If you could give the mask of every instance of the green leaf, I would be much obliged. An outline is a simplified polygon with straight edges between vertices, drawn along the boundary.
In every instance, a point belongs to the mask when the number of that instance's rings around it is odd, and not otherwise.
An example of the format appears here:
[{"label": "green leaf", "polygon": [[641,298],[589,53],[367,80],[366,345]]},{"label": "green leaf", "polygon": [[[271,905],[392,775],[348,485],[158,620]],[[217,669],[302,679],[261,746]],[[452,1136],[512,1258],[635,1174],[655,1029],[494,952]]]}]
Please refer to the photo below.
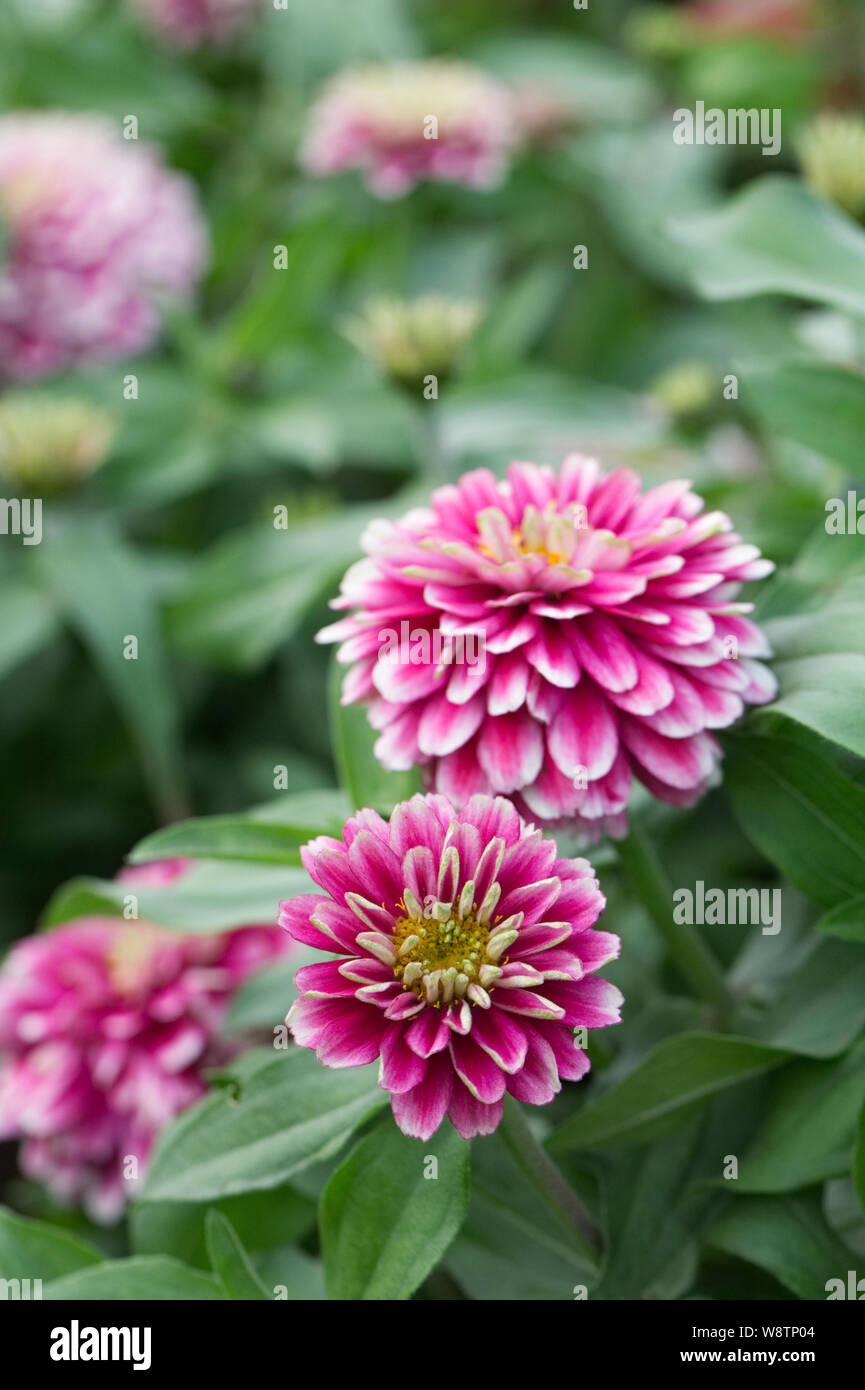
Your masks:
[{"label": "green leaf", "polygon": [[785,1062],[787,1054],[778,1048],[761,1045],[745,1038],[694,1032],[680,1034],[661,1043],[629,1076],[583,1108],[553,1131],[547,1145],[551,1152],[582,1151],[647,1141],[663,1135],[692,1117],[716,1093]]},{"label": "green leaf", "polygon": [[71,880],[52,897],[43,914],[40,925],[45,927],[95,913],[122,916],[131,895],[137,900],[137,918],[180,931],[210,933],[256,924],[275,924],[280,901],[309,890],[309,879],[304,870],[289,866],[250,864],[235,861],[199,860],[182,875],[167,885],[142,884],[85,878]]},{"label": "green leaf", "polygon": [[829,1062],[795,1062],[776,1078],[764,1123],[741,1162],[735,1187],[736,1192],[779,1192],[796,1190],[848,1172],[859,1113],[865,1097],[865,1043],[860,1042],[845,1057]]},{"label": "green leaf", "polygon": [[[212,345],[213,360],[223,372],[238,362],[263,360],[297,337],[329,296],[345,255],[345,245],[341,236],[335,235],[332,221],[316,217],[292,228],[287,236],[274,238],[275,244],[285,246],[285,265],[275,266],[275,246],[265,244],[261,249],[260,267],[250,292],[224,320]],[[280,15],[284,28],[287,21]]]},{"label": "green leaf", "polygon": [[221,1212],[211,1208],[206,1215],[206,1233],[207,1247],[214,1273],[228,1298],[243,1301],[265,1301],[269,1299],[269,1294],[253,1269],[248,1256],[232,1224]]},{"label": "green leaf", "polygon": [[211,1271],[205,1236],[205,1222],[208,1211],[218,1210],[228,1219],[245,1248],[254,1254],[301,1238],[314,1227],[317,1216],[316,1204],[289,1185],[275,1189],[246,1193],[223,1199],[214,1204],[177,1202],[146,1202],[135,1199],[129,1211],[129,1228],[132,1253],[138,1255],[169,1254],[185,1263]]},{"label": "green leaf", "polygon": [[814,901],[828,908],[865,892],[865,790],[843,776],[817,752],[785,738],[740,734],[726,736],[726,783],[737,815],[748,837],[784,875]]},{"label": "green leaf", "polygon": [[101,1262],[98,1266],[78,1271],[53,1280],[43,1287],[43,1299],[55,1301],[217,1301],[225,1297],[217,1280],[170,1257],[155,1255]]},{"label": "green leaf", "polygon": [[0,678],[57,637],[60,627],[56,606],[41,592],[26,585],[4,580],[3,589],[0,595]]},{"label": "green leaf", "polygon": [[725,1211],[707,1232],[707,1240],[717,1248],[766,1270],[802,1300],[825,1300],[828,1280],[836,1278],[846,1279],[853,1253],[829,1230],[814,1196],[789,1197],[734,1197]]},{"label": "green leaf", "polygon": [[669,117],[644,127],[622,129],[611,126],[585,136],[573,145],[573,154],[589,194],[599,201],[614,236],[630,260],[653,278],[680,287],[690,268],[677,241],[670,235],[669,224],[674,213],[683,217],[713,205],[717,200],[716,184],[723,167],[721,151],[703,146],[676,146],[671,137]]},{"label": "green leaf", "polygon": [[340,700],[341,684],[344,673],[334,658],[331,664],[329,683],[329,705],[334,749],[342,784],[350,801],[356,809],[371,808],[389,816],[396,803],[409,798],[421,789],[420,777],[417,769],[405,772],[387,771],[376,759],[373,748],[378,735],[370,727],[365,709],[360,705],[341,705]]},{"label": "green leaf", "polygon": [[295,944],[288,954],[256,972],[235,992],[222,1029],[228,1033],[242,1033],[258,1029],[271,1030],[282,1022],[298,994],[295,979],[297,971],[304,966],[334,959],[313,948]]},{"label": "green leaf", "polygon": [[852,1170],[853,1181],[861,1208],[865,1213],[865,1103],[863,1103],[858,1122]]},{"label": "green leaf", "polygon": [[324,1069],[312,1052],[296,1047],[285,1052],[255,1051],[244,1055],[231,1069],[240,1096],[219,1089],[177,1119],[161,1136],[141,1193],[142,1201],[173,1200],[199,1202],[237,1193],[277,1187],[302,1168],[336,1153],[356,1128],[387,1101],[385,1093],[378,1087],[369,1067],[340,1070]]},{"label": "green leaf", "polygon": [[472,1143],[471,1164],[471,1196],[467,1220],[445,1258],[446,1269],[473,1298],[478,1300],[565,1301],[573,1299],[575,1283],[591,1286],[597,1273],[565,1223],[551,1209],[515,1162],[499,1133]]},{"label": "green leaf", "polygon": [[865,432],[865,379],[861,374],[816,360],[753,364],[739,370],[743,399],[772,433],[781,435],[840,463],[858,475],[863,469],[861,441]]},{"label": "green leaf", "polygon": [[294,86],[301,80],[321,80],[342,67],[372,61],[403,59],[416,56],[417,40],[402,0],[369,0],[352,12],[352,23],[346,23],[346,12],[342,0],[319,0],[312,6],[301,0],[285,0],[280,11],[265,7],[256,27],[264,63],[272,67],[283,79],[290,78]]},{"label": "green leaf", "polygon": [[865,588],[861,580],[852,579],[842,584],[832,595],[830,601],[808,611],[770,619],[762,624],[778,663],[784,663],[823,654],[854,653],[865,655],[865,626],[857,621],[865,601]]},{"label": "green leaf", "polygon": [[148,836],[136,846],[129,858],[134,864],[173,857],[242,860],[279,864],[300,864],[300,847],[320,834],[339,835],[351,811],[344,794],[337,790],[326,789],[284,795],[277,800],[243,813],[196,818],[161,829]]},{"label": "green leaf", "polygon": [[6,1208],[0,1208],[0,1279],[38,1279],[49,1281],[71,1274],[75,1271],[100,1262],[103,1257],[95,1248],[52,1225],[19,1216]]},{"label": "green leaf", "polygon": [[[76,514],[74,521],[48,531],[40,548],[40,561],[57,603],[83,639],[118,704],[136,744],[143,771],[159,813],[168,819],[183,813],[184,796],[179,771],[178,710],[164,650],[158,615],[149,593],[147,578],[136,557],[108,523],[99,518],[85,519]],[[137,657],[126,659],[128,638],[137,640]]]},{"label": "green leaf", "polygon": [[819,930],[843,940],[865,944],[865,897],[860,897],[840,904],[824,915],[816,924]]},{"label": "green leaf", "polygon": [[441,428],[441,449],[449,460],[503,469],[515,456],[559,455],[562,438],[578,436],[600,444],[647,448],[665,438],[662,416],[645,398],[618,387],[523,365],[511,375],[489,384],[457,384],[442,403]]},{"label": "green leaf", "polygon": [[523,30],[498,34],[481,42],[474,57],[482,66],[510,83],[536,84],[564,104],[581,126],[611,121],[620,124],[638,119],[653,109],[657,95],[645,74],[627,55],[597,43],[558,32],[549,35]]},{"label": "green leaf", "polygon": [[772,715],[783,715],[865,758],[865,722],[862,718],[862,693],[865,688],[865,655],[850,652],[807,657],[775,664],[774,669],[779,682],[779,697],[771,707]]},{"label": "green leaf", "polygon": [[784,991],[774,1006],[749,1034],[763,1043],[818,1058],[830,1057],[846,1050],[865,1024],[865,952],[857,945],[835,940],[818,938],[814,941],[813,948],[785,983]]},{"label": "green leaf", "polygon": [[261,666],[297,629],[308,611],[331,595],[346,567],[358,557],[360,535],[367,521],[383,509],[354,508],[283,529],[275,529],[273,513],[251,526],[220,539],[201,561],[187,585],[167,610],[168,629],[175,643],[198,659],[245,672]]},{"label": "green leaf", "polygon": [[320,1260],[314,1259],[292,1245],[266,1251],[256,1257],[255,1263],[260,1279],[271,1292],[269,1296],[276,1301],[326,1301],[327,1297],[323,1265]]},{"label": "green leaf", "polygon": [[691,283],[700,294],[711,300],[740,298],[769,293],[780,293],[817,301],[856,315],[865,315],[865,233],[852,220],[794,178],[780,175],[758,178],[720,208],[670,220],[667,232],[679,245]]},{"label": "green leaf", "polygon": [[650,1295],[657,1281],[698,1229],[716,1196],[688,1188],[699,1146],[701,1123],[698,1119],[675,1134],[645,1149],[618,1152],[606,1162],[603,1179],[604,1204],[607,1215],[606,1258],[602,1278],[592,1290],[592,1299],[627,1300]]},{"label": "green leaf", "polygon": [[[439,1261],[462,1225],[469,1198],[469,1145],[449,1126],[442,1126],[430,1140],[422,1141],[405,1137],[389,1115],[360,1142],[332,1176],[321,1198],[320,1229],[329,1298],[339,1300],[408,1300]],[[428,1170],[432,1159],[437,1165],[432,1174]]]}]

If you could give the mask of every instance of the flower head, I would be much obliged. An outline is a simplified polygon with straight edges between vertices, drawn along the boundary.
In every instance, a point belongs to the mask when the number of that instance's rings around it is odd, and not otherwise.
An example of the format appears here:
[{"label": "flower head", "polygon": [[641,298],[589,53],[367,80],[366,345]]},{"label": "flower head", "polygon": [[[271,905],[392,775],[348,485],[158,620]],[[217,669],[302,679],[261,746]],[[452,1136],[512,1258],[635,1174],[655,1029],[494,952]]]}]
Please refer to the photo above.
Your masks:
[{"label": "flower head", "polygon": [[280,922],[295,939],[342,958],[301,968],[296,977],[301,994],[287,1018],[297,1044],[314,1049],[322,1062],[333,1067],[359,1066],[380,1057],[380,1085],[390,1092],[395,1119],[405,1134],[428,1139],[446,1116],[464,1138],[491,1133],[500,1122],[504,1091],[529,1104],[546,1104],[560,1089],[561,1079],[578,1080],[590,1066],[572,1030],[618,1023],[621,994],[594,972],[619,953],[618,937],[592,929],[605,903],[588,861],[559,858],[555,842],[524,822],[508,800],[477,795],[458,814],[444,796],[417,796],[396,806],[389,822],[367,809],[346,822],[343,841],[321,836],[303,850],[304,865],[326,896],[304,895],[281,905]]},{"label": "flower head", "polygon": [[458,364],[460,355],[477,327],[481,314],[480,306],[470,301],[452,299],[441,295],[426,295],[413,300],[377,299],[367,301],[360,314],[344,323],[343,332],[350,341],[378,364],[383,371],[399,383],[414,386],[427,374],[434,374],[441,381],[452,375]]},{"label": "flower head", "polygon": [[254,18],[260,0],[132,0],[133,7],[150,27],[168,44],[177,48],[191,48],[206,44],[224,44]]},{"label": "flower head", "polygon": [[439,59],[351,69],[330,80],[312,110],[300,160],[310,173],[328,176],[354,167],[363,171],[370,190],[382,198],[399,197],[423,180],[454,182],[471,188],[488,189],[497,186],[504,176],[507,160],[519,136],[510,91],[479,70],[454,60]]},{"label": "flower head", "polygon": [[74,484],[98,469],[105,460],[114,434],[114,424],[108,414],[82,399],[56,397],[40,393],[22,391],[9,393],[0,400],[0,474],[26,487],[47,491]]},{"label": "flower head", "polygon": [[[29,1178],[45,1182],[60,1200],[83,1203],[95,1220],[111,1221],[121,1213],[131,1189],[129,1159],[135,1160],[141,1177],[155,1139],[165,1124],[205,1092],[204,1069],[227,1059],[234,1049],[219,1039],[219,1029],[234,991],[249,975],[285,950],[286,938],[276,927],[253,926],[218,935],[186,936],[139,921],[94,917],[80,919],[28,938],[12,947],[0,972],[0,1138],[21,1138],[21,1168]],[[185,862],[174,860],[127,871],[120,877],[129,884],[169,880],[185,870]]]},{"label": "flower head", "polygon": [[190,292],[203,267],[206,240],[190,182],[183,176],[165,168],[155,151],[135,140],[124,140],[112,122],[97,115],[41,112],[9,115],[0,119],[0,215],[7,241],[6,260],[0,272],[0,375],[21,378],[140,351],[151,345],[160,326],[156,297],[181,297]]},{"label": "flower head", "polygon": [[[688,483],[675,480],[642,493],[640,476],[626,468],[604,476],[595,460],[572,454],[556,472],[527,463],[512,463],[505,483],[486,470],[471,471],[395,523],[375,522],[363,538],[367,557],[349,569],[333,607],[354,611],[319,635],[320,641],[340,640],[339,659],[352,667],[343,686],[343,702],[367,701],[371,724],[380,732],[375,753],[389,769],[422,765],[429,785],[461,806],[475,793],[512,795],[521,811],[538,821],[578,820],[589,835],[626,832],[625,812],[634,775],[661,800],[688,806],[705,790],[721,752],[710,730],[731,725],[747,703],[764,703],[775,694],[772,675],[754,658],[770,654],[764,638],[737,597],[741,582],[766,576],[774,567],[734,532],[726,514],[706,511]],[[387,633],[407,631],[397,659]]]},{"label": "flower head", "polygon": [[697,359],[680,361],[664,371],[651,383],[650,392],[652,396],[664,410],[677,417],[686,417],[702,414],[711,404],[716,381],[709,364]]},{"label": "flower head", "polygon": [[857,113],[836,114],[826,113],[816,117],[804,130],[799,141],[799,156],[805,181],[819,193],[857,218],[865,214],[865,119]]}]

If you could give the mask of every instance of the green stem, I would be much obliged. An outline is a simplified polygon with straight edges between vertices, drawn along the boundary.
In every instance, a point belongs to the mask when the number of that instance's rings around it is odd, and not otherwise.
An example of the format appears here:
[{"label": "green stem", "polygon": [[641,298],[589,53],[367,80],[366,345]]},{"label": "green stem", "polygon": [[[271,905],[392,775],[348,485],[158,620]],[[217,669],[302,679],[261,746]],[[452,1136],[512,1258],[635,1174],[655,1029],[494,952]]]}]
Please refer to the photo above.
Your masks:
[{"label": "green stem", "polygon": [[416,442],[416,451],[422,479],[431,487],[439,487],[448,480],[440,440],[439,422],[437,418],[438,402],[414,399],[412,405]]},{"label": "green stem", "polygon": [[533,1133],[518,1102],[511,1095],[505,1095],[503,1115],[499,1132],[519,1167],[527,1176],[540,1194],[572,1230],[587,1259],[596,1265],[602,1246],[600,1234],[579,1199]]},{"label": "green stem", "polygon": [[633,821],[627,838],[617,843],[618,857],[637,898],[645,908],[663,940],[670,959],[683,977],[701,997],[715,1006],[724,1014],[728,1013],[734,1002],[728,990],[723,973],[717,961],[694,929],[675,921],[673,913],[673,896],[671,887],[652,845]]}]

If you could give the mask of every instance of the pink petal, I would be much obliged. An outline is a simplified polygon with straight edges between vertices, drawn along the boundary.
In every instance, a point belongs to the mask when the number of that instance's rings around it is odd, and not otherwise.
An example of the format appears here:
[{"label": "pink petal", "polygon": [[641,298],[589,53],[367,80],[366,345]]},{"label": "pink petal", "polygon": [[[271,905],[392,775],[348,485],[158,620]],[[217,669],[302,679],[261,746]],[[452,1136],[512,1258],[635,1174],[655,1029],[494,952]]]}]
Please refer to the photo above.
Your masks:
[{"label": "pink petal", "polygon": [[411,1091],[392,1094],[391,1099],[392,1110],[397,1124],[403,1133],[412,1138],[428,1139],[435,1133],[444,1118],[448,1108],[454,1086],[453,1072],[449,1056],[445,1052],[429,1059],[423,1079]]},{"label": "pink petal", "polygon": [[584,769],[588,780],[594,780],[607,774],[614,762],[618,748],[618,735],[616,718],[608,703],[595,686],[588,682],[584,682],[579,688],[569,694],[560,711],[547,730],[547,747],[558,768],[567,776],[574,778],[580,769]]},{"label": "pink petal", "polygon": [[381,1065],[379,1085],[393,1093],[403,1093],[412,1089],[422,1081],[426,1073],[426,1062],[407,1046],[405,1032],[400,1027],[393,1027],[385,1032],[381,1042]]},{"label": "pink petal", "polygon": [[428,1005],[424,1010],[409,1026],[406,1031],[406,1043],[420,1058],[426,1058],[443,1050],[449,1042],[450,1032],[445,1018],[440,1011]]},{"label": "pink petal", "polygon": [[493,1060],[503,1071],[511,1073],[516,1071],[524,1064],[527,1048],[525,1028],[494,1007],[488,1010],[474,1009],[471,1037]]},{"label": "pink petal", "polygon": [[505,1088],[505,1074],[486,1052],[473,1041],[471,1034],[464,1037],[454,1033],[450,1042],[450,1053],[456,1073],[475,1098],[486,1104],[491,1104],[503,1096]]},{"label": "pink petal", "polygon": [[464,1085],[456,1085],[454,1089],[448,1109],[448,1118],[461,1137],[466,1140],[491,1134],[496,1130],[501,1120],[503,1111],[503,1100],[490,1104],[484,1104],[476,1099]]},{"label": "pink petal", "polygon": [[543,741],[541,726],[524,710],[486,719],[477,740],[477,756],[484,773],[490,784],[503,792],[511,792],[531,783],[540,771],[543,759]]},{"label": "pink petal", "polygon": [[490,715],[498,715],[512,712],[518,709],[524,704],[529,683],[530,669],[522,650],[496,657],[494,670],[487,687],[487,708]]},{"label": "pink petal", "polygon": [[625,691],[635,687],[638,679],[638,668],[634,650],[618,624],[597,613],[589,617],[579,619],[568,635],[580,665],[602,688],[614,691]]},{"label": "pink petal", "polygon": [[561,1089],[555,1054],[551,1046],[541,1032],[528,1025],[528,1051],[524,1065],[519,1072],[507,1078],[507,1088],[509,1093],[522,1102],[534,1105],[548,1104]]},{"label": "pink petal", "polygon": [[465,704],[452,704],[446,692],[442,691],[427,701],[418,728],[418,745],[423,753],[434,756],[444,756],[461,747],[475,734],[485,717],[485,699],[483,694],[477,694]]}]

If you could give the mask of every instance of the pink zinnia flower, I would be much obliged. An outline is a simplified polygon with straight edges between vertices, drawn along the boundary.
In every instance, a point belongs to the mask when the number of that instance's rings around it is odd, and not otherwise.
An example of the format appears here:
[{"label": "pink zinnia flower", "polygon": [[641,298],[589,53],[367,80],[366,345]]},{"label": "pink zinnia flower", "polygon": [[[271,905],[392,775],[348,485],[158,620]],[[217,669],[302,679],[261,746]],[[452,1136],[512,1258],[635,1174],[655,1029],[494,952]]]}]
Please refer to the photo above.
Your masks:
[{"label": "pink zinnia flower", "polygon": [[330,175],[352,168],[364,170],[368,187],[381,198],[399,197],[423,180],[452,182],[479,189],[490,189],[502,182],[509,156],[519,137],[513,98],[507,88],[480,71],[455,60],[438,59],[349,70],[332,79],[311,111],[308,133],[301,151],[301,163],[314,175]]},{"label": "pink zinnia flower", "polygon": [[[235,990],[248,976],[280,954],[288,943],[277,927],[253,926],[218,935],[186,936],[139,921],[95,917],[76,920],[13,945],[0,972],[0,1138],[21,1138],[20,1167],[29,1178],[46,1183],[60,1201],[82,1202],[95,1220],[111,1221],[121,1213],[134,1184],[125,1180],[125,1161],[134,1157],[142,1177],[154,1142],[164,1126],[205,1092],[204,1069],[228,1059],[238,1046],[219,1039],[219,1029]],[[173,860],[126,871],[120,877],[131,884],[167,882],[185,869],[184,861]]]},{"label": "pink zinnia flower", "polygon": [[[733,532],[727,515],[706,511],[686,481],[669,482],[642,493],[639,475],[623,468],[605,477],[594,460],[572,454],[557,472],[525,463],[512,463],[505,483],[486,470],[473,471],[433,494],[431,507],[412,511],[396,523],[376,522],[362,540],[368,557],[349,569],[334,607],[356,611],[318,635],[321,641],[342,640],[338,659],[353,666],[343,686],[343,702],[367,701],[379,759],[391,770],[423,765],[428,785],[460,805],[476,792],[512,795],[520,812],[545,823],[576,819],[587,834],[624,834],[632,776],[663,801],[690,806],[707,787],[721,752],[710,730],[733,724],[747,703],[768,702],[776,691],[772,674],[754,658],[770,654],[761,631],[744,616],[753,606],[736,601],[741,581],[766,576],[774,567]],[[396,656],[387,634],[402,631],[409,635]]]},{"label": "pink zinnia flower", "polygon": [[204,44],[224,44],[253,19],[258,9],[259,0],[132,0],[133,7],[159,36],[169,44],[178,48],[191,48]]},{"label": "pink zinnia flower", "polygon": [[166,168],[152,148],[134,140],[125,140],[114,123],[100,116],[60,113],[24,113],[0,118],[0,216],[6,235],[5,261],[0,269],[0,376],[29,377],[78,364],[135,353],[149,347],[159,331],[157,297],[182,298],[192,290],[205,262],[205,235],[190,180]]},{"label": "pink zinnia flower", "polygon": [[491,1133],[500,1122],[504,1091],[529,1104],[547,1104],[561,1088],[561,1079],[579,1080],[590,1066],[572,1031],[619,1022],[620,991],[593,973],[619,952],[618,937],[592,929],[605,903],[588,861],[558,858],[556,843],[522,820],[506,799],[475,796],[458,815],[443,796],[417,796],[396,806],[388,824],[376,812],[364,809],[346,823],[343,842],[323,835],[304,848],[303,861],[312,878],[329,896],[305,895],[281,905],[280,922],[295,939],[343,958],[302,968],[295,979],[303,992],[287,1017],[297,1044],[314,1049],[322,1062],[333,1067],[361,1066],[380,1056],[380,1085],[390,1092],[394,1117],[405,1134],[429,1139],[446,1116],[464,1138]]}]

